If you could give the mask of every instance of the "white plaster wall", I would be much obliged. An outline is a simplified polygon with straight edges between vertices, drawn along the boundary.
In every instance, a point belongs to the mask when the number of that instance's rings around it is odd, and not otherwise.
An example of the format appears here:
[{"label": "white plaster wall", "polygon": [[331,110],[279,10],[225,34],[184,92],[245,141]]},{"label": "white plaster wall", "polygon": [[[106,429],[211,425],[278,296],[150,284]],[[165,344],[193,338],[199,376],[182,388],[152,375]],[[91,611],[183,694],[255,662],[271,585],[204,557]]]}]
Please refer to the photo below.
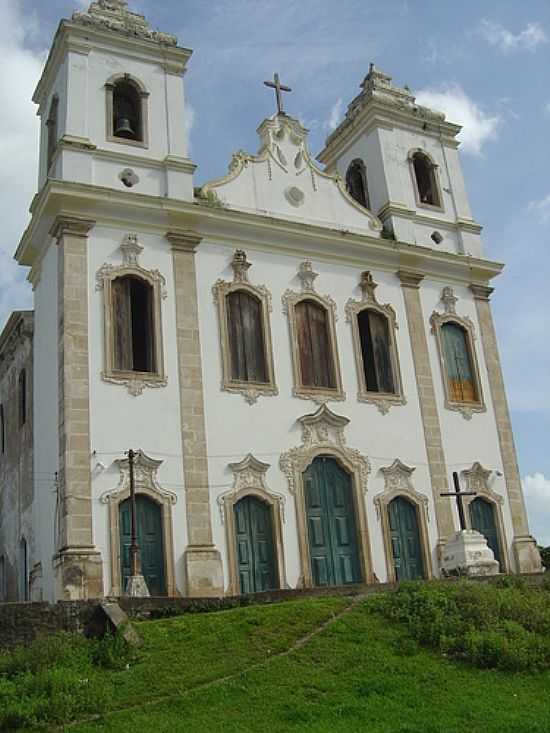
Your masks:
[{"label": "white plaster wall", "polygon": [[[287,316],[282,313],[281,297],[287,288],[300,290],[296,273],[301,260],[263,251],[247,250],[248,258],[254,264],[249,272],[251,283],[268,285],[273,297],[272,330],[276,381],[280,396],[259,398],[258,403],[250,407],[241,395],[220,391],[221,367],[217,315],[211,290],[217,279],[232,280],[231,260],[233,249],[211,242],[203,242],[197,254],[197,270],[210,476],[212,496],[214,539],[222,554],[227,584],[227,542],[216,499],[232,487],[232,474],[227,464],[240,461],[249,453],[271,466],[267,474],[268,487],[286,496],[286,522],[284,526],[284,540],[288,583],[294,587],[300,573],[294,499],[289,493],[287,481],[279,467],[281,453],[301,444],[301,432],[295,423],[298,417],[315,412],[319,408],[312,401],[292,398],[292,374],[290,344]],[[360,298],[358,285],[361,269],[324,263],[314,259],[313,266],[319,274],[316,284],[318,293],[329,294],[336,300],[338,313],[337,336],[343,383],[347,398],[344,402],[329,402],[330,409],[351,419],[346,431],[348,447],[359,449],[371,461],[372,469],[365,499],[375,574],[382,582],[387,575],[380,523],[372,500],[385,486],[379,467],[390,465],[397,458],[416,468],[413,480],[416,489],[430,497],[430,540],[433,548],[437,538],[422,425],[420,417],[412,357],[400,283],[393,273],[372,271],[378,284],[377,295],[382,303],[390,302],[396,311],[399,328],[397,337],[406,405],[393,407],[385,417],[372,405],[357,402],[357,378],[352,342],[351,326],[345,320],[344,307],[349,297]]]},{"label": "white plaster wall", "polygon": [[128,231],[97,225],[90,233],[88,250],[89,286],[89,332],[92,475],[94,538],[102,554],[104,566],[105,591],[109,593],[111,584],[109,519],[108,506],[99,500],[104,493],[118,487],[119,472],[114,460],[124,458],[125,451],[141,449],[152,458],[163,462],[158,474],[160,486],[176,495],[178,501],[173,508],[173,529],[177,586],[184,591],[183,555],[187,542],[178,374],[174,287],[171,252],[168,243],[163,237],[149,233],[137,233],[144,250],[139,261],[146,269],[158,269],[166,279],[166,297],[162,302],[165,369],[169,383],[165,388],[150,389],[146,388],[141,396],[132,397],[124,386],[109,384],[100,379],[104,367],[103,292],[96,290],[96,273],[104,263],[120,265],[122,260],[119,248]]},{"label": "white plaster wall", "polygon": [[[431,314],[435,311],[442,313],[444,309],[440,300],[442,288],[450,283],[425,280],[422,285],[421,296],[428,333],[428,340],[436,397],[440,419],[443,442],[449,476],[455,471],[459,472],[471,468],[474,461],[479,461],[486,469],[503,472],[502,457],[500,451],[496,422],[485,360],[474,298],[469,289],[464,286],[453,286],[455,296],[459,299],[456,305],[457,315],[470,318],[474,325],[476,335],[475,346],[478,361],[484,400],[487,410],[482,413],[475,413],[470,420],[465,419],[462,414],[445,408],[445,399],[442,373],[435,336],[431,332],[429,321]],[[492,490],[504,497],[503,513],[509,554],[512,558],[511,548],[513,537],[510,509],[504,477],[493,475],[490,479],[490,486]]]},{"label": "white plaster wall", "polygon": [[35,316],[34,327],[34,454],[35,498],[33,509],[33,520],[37,545],[37,555],[42,562],[44,600],[54,601],[54,580],[52,560],[55,553],[55,511],[56,507],[55,474],[58,470],[59,444],[59,404],[58,373],[59,369],[58,348],[58,302],[57,247],[51,244],[43,259],[41,276],[34,293]]}]

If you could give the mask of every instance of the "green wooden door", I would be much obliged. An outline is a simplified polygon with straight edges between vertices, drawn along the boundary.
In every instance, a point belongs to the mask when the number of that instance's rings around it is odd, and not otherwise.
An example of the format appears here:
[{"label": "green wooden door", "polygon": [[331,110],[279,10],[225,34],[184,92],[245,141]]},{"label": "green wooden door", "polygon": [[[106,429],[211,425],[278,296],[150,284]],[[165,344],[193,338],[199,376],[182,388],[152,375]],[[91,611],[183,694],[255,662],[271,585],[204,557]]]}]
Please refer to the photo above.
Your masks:
[{"label": "green wooden door", "polygon": [[476,498],[471,502],[470,507],[471,527],[485,536],[488,545],[493,552],[495,558],[500,564],[501,560],[500,546],[496,524],[493,504],[481,498]]},{"label": "green wooden door", "polygon": [[318,457],[304,473],[304,484],[311,569],[314,585],[319,586],[341,585],[362,582],[357,537],[357,530],[351,478],[334,459],[327,457]]},{"label": "green wooden door", "polygon": [[[161,509],[159,505],[143,495],[138,495],[136,499],[137,511],[137,534],[142,567],[142,573],[145,578],[151,596],[157,596],[166,594],[164,552]],[[122,592],[125,591],[130,572],[131,516],[130,499],[120,503],[119,511],[122,577]]]},{"label": "green wooden door", "polygon": [[272,511],[269,505],[252,496],[248,496],[239,501],[234,507],[235,517],[237,559],[241,593],[254,593],[270,590],[278,587],[273,537]]},{"label": "green wooden door", "polygon": [[416,507],[403,497],[398,497],[389,504],[389,518],[391,543],[396,580],[413,580],[425,577]]}]

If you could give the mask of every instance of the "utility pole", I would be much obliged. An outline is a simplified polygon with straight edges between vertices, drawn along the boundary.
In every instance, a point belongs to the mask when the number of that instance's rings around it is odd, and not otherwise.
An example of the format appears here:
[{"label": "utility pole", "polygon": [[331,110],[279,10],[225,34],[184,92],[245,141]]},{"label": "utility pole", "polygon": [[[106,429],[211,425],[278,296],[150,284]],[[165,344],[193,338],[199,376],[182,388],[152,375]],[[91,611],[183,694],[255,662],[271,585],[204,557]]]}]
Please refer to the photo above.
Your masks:
[{"label": "utility pole", "polygon": [[135,489],[134,468],[135,452],[131,449],[127,452],[128,458],[130,493],[131,527],[130,564],[130,576],[127,583],[126,594],[133,597],[149,597],[150,595],[145,579],[142,573],[140,555],[140,551],[137,532],[137,506]]}]

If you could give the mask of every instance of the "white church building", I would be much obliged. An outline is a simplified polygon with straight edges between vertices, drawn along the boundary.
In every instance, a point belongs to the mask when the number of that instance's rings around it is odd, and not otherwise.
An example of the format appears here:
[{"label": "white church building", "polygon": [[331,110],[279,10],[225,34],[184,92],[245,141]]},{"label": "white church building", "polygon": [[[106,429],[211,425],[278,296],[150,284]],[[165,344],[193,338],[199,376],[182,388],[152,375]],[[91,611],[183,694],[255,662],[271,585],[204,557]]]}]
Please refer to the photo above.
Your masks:
[{"label": "white church building", "polygon": [[439,577],[443,546],[459,527],[456,502],[447,496],[456,473],[465,491],[466,524],[484,534],[503,572],[530,573],[542,570],[536,541],[530,536],[490,305],[491,283],[504,267],[484,257],[480,226],[472,218],[459,160],[458,126],[415,102],[415,96],[372,65],[339,127],[330,135],[316,163],[308,149],[308,130],[282,109],[277,77],[278,112],[260,124],[258,153],[236,152],[225,177],[194,188],[195,163],[187,157],[184,76],[192,53],[169,34],[156,32],[122,0],[99,0],[60,24],[34,97],[41,121],[39,185],[15,259],[30,270],[35,310],[13,313],[0,337],[0,600],[58,600],[121,595],[130,573],[131,511],[129,449],[134,450],[137,530],[143,576],[152,595],[219,596],[268,590]]}]

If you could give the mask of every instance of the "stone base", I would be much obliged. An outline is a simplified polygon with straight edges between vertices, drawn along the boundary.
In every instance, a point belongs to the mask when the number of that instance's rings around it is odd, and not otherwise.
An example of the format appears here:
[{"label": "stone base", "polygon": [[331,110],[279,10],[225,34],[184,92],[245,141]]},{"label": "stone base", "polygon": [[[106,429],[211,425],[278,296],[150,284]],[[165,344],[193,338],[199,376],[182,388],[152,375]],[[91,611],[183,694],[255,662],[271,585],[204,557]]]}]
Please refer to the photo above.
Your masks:
[{"label": "stone base", "polygon": [[517,571],[520,573],[532,574],[545,572],[537,545],[536,540],[530,535],[518,536],[514,538],[513,545],[515,559]]},{"label": "stone base", "polygon": [[55,601],[78,600],[85,600],[93,598],[102,598],[104,594],[103,585],[103,565],[101,555],[94,546],[91,547],[71,547],[63,548],[53,559],[55,587]]},{"label": "stone base", "polygon": [[214,546],[189,546],[185,554],[185,559],[187,583],[187,596],[193,598],[224,597],[223,568],[220,554]]},{"label": "stone base", "polygon": [[444,546],[441,568],[442,577],[457,576],[489,576],[498,574],[500,570],[499,562],[495,560],[492,550],[488,547],[486,538],[478,532],[473,530],[463,530],[455,534]]},{"label": "stone base", "polygon": [[133,575],[128,578],[128,580],[125,591],[126,595],[132,597],[150,597],[150,593],[143,575]]}]

